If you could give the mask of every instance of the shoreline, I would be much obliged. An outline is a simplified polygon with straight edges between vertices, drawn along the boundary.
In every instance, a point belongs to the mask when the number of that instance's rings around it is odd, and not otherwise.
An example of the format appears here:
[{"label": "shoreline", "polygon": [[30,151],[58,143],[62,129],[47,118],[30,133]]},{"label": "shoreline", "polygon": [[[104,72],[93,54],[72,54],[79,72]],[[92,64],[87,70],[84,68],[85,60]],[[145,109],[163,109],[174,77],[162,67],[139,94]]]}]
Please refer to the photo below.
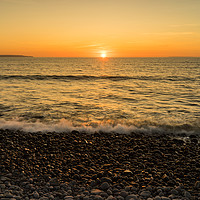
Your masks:
[{"label": "shoreline", "polygon": [[0,171],[1,172],[0,181],[1,190],[0,197],[5,198],[10,195],[14,199],[62,199],[116,199],[127,200],[131,194],[134,199],[146,199],[150,198],[159,200],[164,198],[169,199],[196,199],[200,198],[199,194],[200,186],[200,147],[199,136],[195,135],[191,135],[186,142],[181,136],[177,138],[170,135],[161,135],[130,133],[132,134],[100,133],[89,134],[76,131],[69,133],[58,133],[54,132],[44,133],[33,133],[18,131],[4,130],[0,129],[1,160]]}]

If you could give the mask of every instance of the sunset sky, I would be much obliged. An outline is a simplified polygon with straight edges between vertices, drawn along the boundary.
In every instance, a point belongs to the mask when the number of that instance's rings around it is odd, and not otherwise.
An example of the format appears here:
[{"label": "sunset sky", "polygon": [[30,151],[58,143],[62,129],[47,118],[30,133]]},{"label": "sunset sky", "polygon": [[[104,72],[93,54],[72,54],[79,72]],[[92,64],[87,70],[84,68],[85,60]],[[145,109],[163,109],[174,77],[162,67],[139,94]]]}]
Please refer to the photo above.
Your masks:
[{"label": "sunset sky", "polygon": [[38,57],[94,57],[99,56],[103,53],[112,57],[120,57],[183,56],[200,56],[200,0],[0,0],[0,54],[17,54],[30,55]]}]

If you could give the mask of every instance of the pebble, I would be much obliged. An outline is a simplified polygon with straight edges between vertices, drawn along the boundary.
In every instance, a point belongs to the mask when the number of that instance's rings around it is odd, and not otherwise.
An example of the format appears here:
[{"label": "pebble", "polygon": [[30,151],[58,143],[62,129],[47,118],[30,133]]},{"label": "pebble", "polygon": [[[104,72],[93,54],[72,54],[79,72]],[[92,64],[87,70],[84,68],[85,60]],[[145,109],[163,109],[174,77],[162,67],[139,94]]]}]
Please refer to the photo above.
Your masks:
[{"label": "pebble", "polygon": [[191,198],[191,194],[187,191],[185,191],[184,194],[185,197],[190,199]]},{"label": "pebble", "polygon": [[103,199],[100,195],[96,195],[94,198],[94,200],[103,200]]},{"label": "pebble", "polygon": [[47,197],[42,197],[38,200],[49,200],[49,198]]},{"label": "pebble", "polygon": [[66,196],[65,195],[64,200],[73,200],[74,199],[73,196]]},{"label": "pebble", "polygon": [[195,186],[193,186],[197,189],[199,189],[200,187],[200,181],[196,181]]},{"label": "pebble", "polygon": [[137,195],[133,194],[128,195],[125,199],[126,200],[138,200],[138,199]]},{"label": "pebble", "polygon": [[13,196],[10,192],[6,192],[4,195],[4,197],[9,198],[13,198]]},{"label": "pebble", "polygon": [[170,198],[166,197],[162,197],[162,200],[170,200]]},{"label": "pebble", "polygon": [[112,195],[113,194],[111,190],[109,189],[108,188],[107,193],[108,195]]},{"label": "pebble", "polygon": [[162,197],[158,196],[157,196],[153,199],[156,200],[162,200]]},{"label": "pebble", "polygon": [[53,200],[54,198],[55,197],[51,194],[49,194],[48,197],[50,200],[52,199]]},{"label": "pebble", "polygon": [[3,176],[1,176],[0,179],[2,181],[9,181],[10,179],[10,178]]},{"label": "pebble", "polygon": [[6,188],[5,184],[0,184],[0,188],[3,189],[5,189]]},{"label": "pebble", "polygon": [[123,189],[120,193],[120,197],[121,196],[125,198],[127,195],[128,197],[128,192],[124,190]]},{"label": "pebble", "polygon": [[151,192],[149,191],[142,191],[140,194],[141,196],[147,198],[151,196]]},{"label": "pebble", "polygon": [[103,190],[107,190],[110,186],[108,182],[103,182],[100,186],[101,189]]},{"label": "pebble", "polygon": [[115,197],[118,199],[116,200],[124,200],[124,197],[120,196]]},{"label": "pebble", "polygon": [[[8,199],[6,196],[5,198],[3,197],[2,196],[1,200],[8,200]],[[10,197],[9,199],[10,200]]]},{"label": "pebble", "polygon": [[106,177],[102,177],[101,180],[102,182],[106,182],[111,183],[112,181],[110,178]]},{"label": "pebble", "polygon": [[38,199],[40,195],[39,194],[36,190],[33,194],[33,197],[37,199]]},{"label": "pebble", "polygon": [[51,186],[59,186],[60,185],[58,179],[56,178],[52,178],[49,182]]},{"label": "pebble", "polygon": [[23,198],[19,196],[15,196],[13,197],[17,200],[21,200]]},{"label": "pebble", "polygon": [[169,192],[174,195],[178,195],[178,191],[174,189],[173,189]]},{"label": "pebble", "polygon": [[107,198],[109,195],[105,192],[103,192],[99,194],[104,198]]},{"label": "pebble", "polygon": [[132,186],[126,186],[125,189],[125,191],[129,192],[132,188]]},{"label": "pebble", "polygon": [[116,198],[111,195],[105,200],[118,200]]},{"label": "pebble", "polygon": [[91,194],[93,194],[97,195],[103,192],[101,191],[103,190],[96,189],[92,189],[91,192]]}]

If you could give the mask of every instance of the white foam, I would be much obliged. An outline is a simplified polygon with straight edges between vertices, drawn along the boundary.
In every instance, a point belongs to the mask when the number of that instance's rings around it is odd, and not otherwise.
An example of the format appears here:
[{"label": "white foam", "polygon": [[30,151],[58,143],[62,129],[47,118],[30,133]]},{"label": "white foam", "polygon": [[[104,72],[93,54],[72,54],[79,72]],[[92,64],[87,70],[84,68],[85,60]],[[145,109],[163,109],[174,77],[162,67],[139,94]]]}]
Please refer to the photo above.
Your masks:
[{"label": "white foam", "polygon": [[66,131],[68,132],[73,130],[73,127],[71,123],[66,120],[62,120],[58,123],[54,124],[47,124],[39,122],[31,123],[32,122],[19,121],[17,120],[7,121],[3,119],[1,119],[0,122],[0,129],[18,130],[21,130],[27,132],[61,132]]},{"label": "white foam", "polygon": [[7,121],[1,118],[0,123],[0,129],[19,130],[21,130],[27,132],[71,132],[72,130],[76,130],[80,132],[86,132],[90,133],[99,132],[112,132],[117,133],[126,134],[130,133],[134,131],[138,131],[142,132],[151,131],[148,127],[148,130],[143,128],[139,129],[134,126],[129,126],[118,124],[114,126],[113,125],[105,124],[101,124],[96,127],[84,125],[80,126],[75,126],[70,122],[64,119],[61,119],[58,123],[52,124],[47,124],[39,122],[32,123],[23,121],[11,120],[13,121]]},{"label": "white foam", "polygon": [[[61,119],[59,122],[55,123],[43,123],[38,121],[38,122],[31,123],[33,122],[20,121],[16,120],[7,121],[4,119],[0,119],[0,129],[19,130],[27,132],[71,132],[72,130],[76,130],[80,132],[94,133],[97,132],[107,132],[123,134],[128,134],[132,132],[143,133],[172,133],[171,129],[168,130],[162,127],[150,126],[141,127],[137,127],[133,125],[125,125],[119,124],[115,125],[107,124],[101,124],[93,126],[89,125],[85,125],[77,126],[73,125],[73,123],[68,121],[65,119]],[[177,132],[172,132],[175,133],[179,133],[194,134],[194,131],[190,131],[180,130]]]}]

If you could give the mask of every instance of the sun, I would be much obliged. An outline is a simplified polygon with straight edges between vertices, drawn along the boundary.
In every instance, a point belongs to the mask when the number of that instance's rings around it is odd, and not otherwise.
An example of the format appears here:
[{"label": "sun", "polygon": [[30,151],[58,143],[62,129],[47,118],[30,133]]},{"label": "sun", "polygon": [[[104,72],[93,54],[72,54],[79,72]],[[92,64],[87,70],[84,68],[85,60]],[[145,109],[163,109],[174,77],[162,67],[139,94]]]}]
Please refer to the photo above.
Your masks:
[{"label": "sun", "polygon": [[102,53],[101,56],[101,58],[105,58],[106,57],[106,53]]}]

